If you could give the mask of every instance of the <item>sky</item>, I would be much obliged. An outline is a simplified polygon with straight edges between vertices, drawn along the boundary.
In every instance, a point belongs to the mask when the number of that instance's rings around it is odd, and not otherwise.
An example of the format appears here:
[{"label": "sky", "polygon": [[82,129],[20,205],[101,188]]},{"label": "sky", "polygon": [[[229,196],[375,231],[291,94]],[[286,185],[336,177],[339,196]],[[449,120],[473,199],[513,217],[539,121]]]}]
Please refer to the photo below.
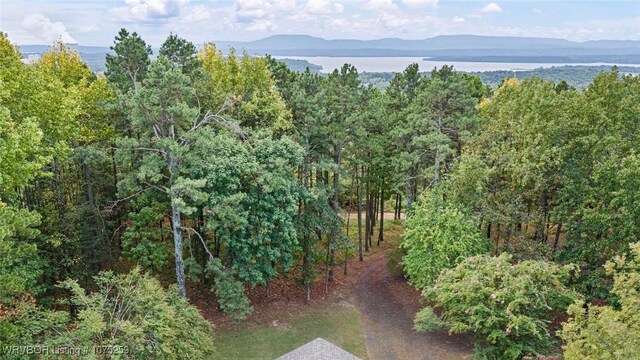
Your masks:
[{"label": "sky", "polygon": [[50,44],[57,40],[88,45],[110,46],[118,30],[123,27],[139,33],[149,44],[157,46],[172,32],[197,44],[215,40],[250,41],[277,34],[303,34],[327,38],[372,39],[394,37],[409,39],[422,39],[440,35],[464,34],[510,36],[553,37],[577,41],[610,39],[621,40],[640,40],[640,0],[614,1],[605,0],[595,1],[534,1],[512,0],[481,1],[441,0],[97,0],[91,1],[69,0],[0,0],[0,31],[7,33],[11,41],[18,44]]}]

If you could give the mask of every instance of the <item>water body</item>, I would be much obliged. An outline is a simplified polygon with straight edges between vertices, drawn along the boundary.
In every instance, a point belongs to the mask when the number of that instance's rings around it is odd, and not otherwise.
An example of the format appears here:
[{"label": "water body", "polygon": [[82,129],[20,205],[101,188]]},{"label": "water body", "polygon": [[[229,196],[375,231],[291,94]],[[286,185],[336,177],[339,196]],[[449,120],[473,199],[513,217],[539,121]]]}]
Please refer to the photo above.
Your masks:
[{"label": "water body", "polygon": [[[421,57],[317,57],[295,56],[278,56],[275,58],[285,58],[301,60],[305,60],[310,63],[322,66],[321,72],[325,73],[329,73],[347,63],[354,65],[360,72],[402,72],[409,64],[418,63],[421,71],[429,71],[436,67],[439,68],[445,65],[453,65],[456,70],[468,72],[505,70],[514,71],[530,70],[538,68],[544,68],[557,67],[566,65],[581,66],[612,66],[617,64],[601,63],[575,63],[571,64],[563,63],[515,63],[481,62],[441,61],[433,61],[425,60]],[[625,64],[621,66],[635,66],[640,67],[640,64]]]}]

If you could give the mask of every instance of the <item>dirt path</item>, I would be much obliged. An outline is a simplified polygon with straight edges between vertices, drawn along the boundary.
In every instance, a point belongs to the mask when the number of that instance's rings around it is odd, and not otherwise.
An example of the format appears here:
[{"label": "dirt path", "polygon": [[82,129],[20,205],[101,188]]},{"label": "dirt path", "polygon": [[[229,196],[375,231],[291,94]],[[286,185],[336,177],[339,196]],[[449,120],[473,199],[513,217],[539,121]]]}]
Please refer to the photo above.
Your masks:
[{"label": "dirt path", "polygon": [[[386,212],[384,214],[384,219],[387,220],[394,220],[394,213]],[[358,212],[350,212],[349,214],[349,218],[352,219],[357,219]],[[401,213],[399,218],[404,220],[406,218],[405,213]],[[364,210],[362,213],[363,222],[366,216]],[[377,215],[377,219],[379,219],[379,215]]]},{"label": "dirt path", "polygon": [[413,321],[415,314],[420,307],[419,300],[419,295],[401,276],[394,276],[387,271],[386,258],[384,252],[368,258],[369,264],[359,277],[356,287],[356,304],[363,315],[367,350],[370,358],[378,360],[387,359],[409,360],[428,359],[471,359],[473,346],[470,338],[465,336],[449,336],[446,331],[436,331],[425,334],[413,331]]}]

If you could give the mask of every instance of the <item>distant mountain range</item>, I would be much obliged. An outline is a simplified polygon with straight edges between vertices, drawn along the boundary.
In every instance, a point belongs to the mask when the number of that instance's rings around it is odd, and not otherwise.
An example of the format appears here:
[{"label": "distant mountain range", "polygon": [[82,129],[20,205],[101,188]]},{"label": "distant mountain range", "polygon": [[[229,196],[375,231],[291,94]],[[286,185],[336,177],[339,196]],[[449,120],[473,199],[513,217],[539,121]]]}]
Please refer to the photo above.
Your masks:
[{"label": "distant mountain range", "polygon": [[[484,36],[468,35],[446,35],[420,40],[409,40],[394,38],[371,40],[330,40],[304,35],[278,35],[250,42],[215,41],[221,49],[235,48],[245,50],[252,54],[270,54],[276,56],[314,56],[369,57],[373,56],[388,57],[406,56],[417,57],[428,57],[434,60],[447,61],[529,62],[572,63],[610,62],[625,64],[640,64],[640,41],[608,40],[577,42],[562,39],[544,38]],[[500,60],[508,57],[508,60]]]},{"label": "distant mountain range", "polygon": [[[517,62],[566,63],[574,64],[599,62],[625,64],[640,64],[640,41],[622,40],[606,40],[577,42],[561,39],[546,38],[461,35],[446,35],[420,40],[411,40],[392,38],[373,40],[354,40],[346,39],[330,40],[304,35],[277,35],[258,40],[246,42],[230,41],[214,41],[220,50],[225,52],[232,47],[240,51],[246,51],[253,55],[295,56],[364,57],[378,56],[383,57],[423,57],[441,61]],[[110,51],[108,47],[90,46],[76,46],[84,60],[96,71],[102,71],[104,67],[104,56]],[[24,56],[37,55],[46,51],[48,47],[43,45],[25,45],[20,47]]]},{"label": "distant mountain range", "polygon": [[505,49],[513,50],[552,49],[572,48],[589,49],[613,49],[630,48],[640,52],[640,41],[601,40],[597,41],[575,42],[562,39],[522,37],[509,37],[466,35],[444,35],[421,40],[410,40],[395,38],[389,38],[374,40],[354,40],[346,39],[330,40],[304,35],[276,35],[259,40],[248,42],[224,41],[215,41],[219,45],[224,47],[231,46],[237,48],[244,48],[248,50],[268,50],[272,51],[297,50],[354,50],[365,49],[414,51],[457,50],[463,49],[468,50]]}]

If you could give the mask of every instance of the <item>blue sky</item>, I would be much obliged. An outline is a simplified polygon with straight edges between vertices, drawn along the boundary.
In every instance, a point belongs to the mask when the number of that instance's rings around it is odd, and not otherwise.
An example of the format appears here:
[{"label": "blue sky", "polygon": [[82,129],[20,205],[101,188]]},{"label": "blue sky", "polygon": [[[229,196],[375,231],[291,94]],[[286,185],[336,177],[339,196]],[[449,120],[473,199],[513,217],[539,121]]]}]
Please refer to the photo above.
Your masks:
[{"label": "blue sky", "polygon": [[178,0],[102,0],[90,1],[68,0],[56,1],[34,0],[2,0],[0,4],[0,31],[8,33],[11,40],[19,44],[49,44],[57,39],[88,45],[110,45],[119,28],[124,27],[139,33],[152,45],[159,45],[171,31],[198,44],[213,40],[253,40],[276,34],[305,34],[333,39],[338,38],[370,39],[388,37],[419,39],[438,35],[459,34],[553,37],[579,41],[605,39],[623,39],[640,40],[640,0],[626,1],[521,1],[517,0],[475,1],[431,0]]}]

